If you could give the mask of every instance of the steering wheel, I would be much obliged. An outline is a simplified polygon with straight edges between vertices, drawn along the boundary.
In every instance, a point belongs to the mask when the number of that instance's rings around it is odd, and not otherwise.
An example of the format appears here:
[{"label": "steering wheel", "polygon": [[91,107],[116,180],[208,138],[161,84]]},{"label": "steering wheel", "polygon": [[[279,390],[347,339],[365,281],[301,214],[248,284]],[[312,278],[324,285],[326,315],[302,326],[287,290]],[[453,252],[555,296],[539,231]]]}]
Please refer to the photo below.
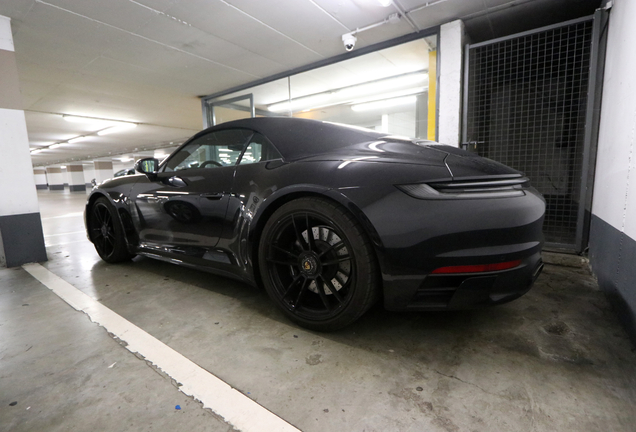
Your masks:
[{"label": "steering wheel", "polygon": [[216,161],[210,160],[207,161],[204,161],[200,166],[200,168],[204,168],[208,165],[214,165],[220,167],[224,166],[220,163]]}]

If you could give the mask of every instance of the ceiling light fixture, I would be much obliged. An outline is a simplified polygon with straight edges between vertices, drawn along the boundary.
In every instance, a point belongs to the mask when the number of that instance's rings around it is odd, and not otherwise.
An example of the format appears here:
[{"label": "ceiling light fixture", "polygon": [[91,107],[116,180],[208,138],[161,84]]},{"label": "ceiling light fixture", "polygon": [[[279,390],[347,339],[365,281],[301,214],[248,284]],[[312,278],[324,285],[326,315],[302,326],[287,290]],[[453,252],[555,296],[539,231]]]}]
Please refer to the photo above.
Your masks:
[{"label": "ceiling light fixture", "polygon": [[275,112],[281,112],[296,111],[305,107],[309,106],[318,105],[325,102],[331,98],[331,92],[327,93],[321,93],[313,95],[300,97],[301,98],[293,99],[290,104],[289,101],[277,103],[273,104],[268,107],[268,111]]},{"label": "ceiling light fixture", "polygon": [[53,144],[49,146],[48,145],[48,149],[54,149],[58,148],[62,146],[62,143],[56,143],[54,144]]},{"label": "ceiling light fixture", "polygon": [[85,136],[81,136],[74,138],[67,141],[70,144],[72,144],[86,140],[88,138]]},{"label": "ceiling light fixture", "polygon": [[378,2],[381,6],[386,7],[390,6],[393,2],[392,0],[378,0]]},{"label": "ceiling light fixture", "polygon": [[357,112],[378,109],[388,108],[401,105],[411,104],[416,102],[417,98],[416,96],[407,96],[407,97],[388,99],[371,102],[353,105],[351,107],[352,110]]},{"label": "ceiling light fixture", "polygon": [[[376,101],[378,93],[387,92],[387,91],[417,85],[424,85],[428,84],[428,70],[421,70],[416,72],[411,72],[401,75],[388,77],[356,84],[296,98],[291,101],[291,106],[289,101],[285,101],[272,104],[267,107],[268,111],[279,113],[286,112],[311,111],[309,110],[350,102],[361,97],[375,95]],[[410,92],[412,89],[406,90]],[[381,97],[385,99],[388,97]]]},{"label": "ceiling light fixture", "polygon": [[112,125],[119,123],[119,121],[113,120],[95,118],[78,116],[68,115],[62,115],[63,119],[68,122],[89,125],[106,127]]},{"label": "ceiling light fixture", "polygon": [[122,123],[124,124],[119,124],[100,131],[96,134],[100,136],[101,136],[119,132],[135,128],[137,127],[137,124],[133,123]]}]

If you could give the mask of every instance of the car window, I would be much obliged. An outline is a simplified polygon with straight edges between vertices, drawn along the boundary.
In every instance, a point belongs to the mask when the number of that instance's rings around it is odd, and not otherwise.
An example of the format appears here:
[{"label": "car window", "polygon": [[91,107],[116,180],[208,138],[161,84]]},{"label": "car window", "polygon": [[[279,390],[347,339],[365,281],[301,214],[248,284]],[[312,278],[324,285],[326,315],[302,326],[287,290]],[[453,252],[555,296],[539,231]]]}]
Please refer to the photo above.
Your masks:
[{"label": "car window", "polygon": [[249,137],[252,136],[252,132],[245,129],[232,129],[208,133],[193,140],[174,154],[167,162],[163,171],[177,171],[198,168],[215,168],[225,166],[235,165]]},{"label": "car window", "polygon": [[240,165],[248,164],[277,159],[281,159],[282,157],[269,141],[262,135],[256,132],[250,139],[247,147],[239,162]]}]

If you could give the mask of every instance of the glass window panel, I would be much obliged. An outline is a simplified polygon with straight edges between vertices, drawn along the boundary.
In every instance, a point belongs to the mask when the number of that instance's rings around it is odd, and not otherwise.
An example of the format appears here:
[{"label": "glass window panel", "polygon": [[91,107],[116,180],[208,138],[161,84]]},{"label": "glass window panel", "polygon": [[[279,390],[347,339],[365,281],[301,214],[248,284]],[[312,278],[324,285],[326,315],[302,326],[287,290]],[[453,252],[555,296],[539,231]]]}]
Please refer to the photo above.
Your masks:
[{"label": "glass window panel", "polygon": [[235,165],[244,148],[246,143],[252,132],[244,129],[230,129],[206,134],[193,140],[172,156],[165,166],[164,171],[177,171],[189,169],[204,168],[213,168],[232,165]]},{"label": "glass window panel", "polygon": [[257,133],[252,136],[246,149],[239,163],[241,165],[254,163],[283,158],[268,140],[262,135]]}]

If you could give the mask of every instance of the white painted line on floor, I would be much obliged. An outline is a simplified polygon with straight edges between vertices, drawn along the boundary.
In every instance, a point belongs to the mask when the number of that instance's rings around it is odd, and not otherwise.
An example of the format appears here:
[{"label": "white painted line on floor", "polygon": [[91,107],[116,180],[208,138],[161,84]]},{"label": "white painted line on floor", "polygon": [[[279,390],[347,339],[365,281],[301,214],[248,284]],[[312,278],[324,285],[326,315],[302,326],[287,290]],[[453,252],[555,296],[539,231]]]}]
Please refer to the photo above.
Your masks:
[{"label": "white painted line on floor", "polygon": [[48,217],[40,219],[42,220],[58,219],[61,218],[74,217],[83,216],[83,212],[77,212],[75,213],[70,213],[58,216]]},{"label": "white painted line on floor", "polygon": [[138,353],[182,385],[178,390],[202,402],[205,408],[209,408],[237,429],[243,431],[255,431],[300,432],[298,429],[238,391],[146,332],[125,319],[51,272],[39,264],[26,264],[21,266],[35,278],[74,308],[87,314],[93,322],[98,324],[127,344],[126,348],[133,353]]},{"label": "white painted line on floor", "polygon": [[61,246],[64,245],[79,243],[89,242],[89,240],[88,239],[84,239],[82,240],[74,241],[70,242],[52,243],[46,243],[45,241],[45,247]]},{"label": "white painted line on floor", "polygon": [[52,234],[44,235],[45,238],[61,236],[79,234],[86,234],[86,231],[84,230],[80,231],[70,232],[64,233]]}]

